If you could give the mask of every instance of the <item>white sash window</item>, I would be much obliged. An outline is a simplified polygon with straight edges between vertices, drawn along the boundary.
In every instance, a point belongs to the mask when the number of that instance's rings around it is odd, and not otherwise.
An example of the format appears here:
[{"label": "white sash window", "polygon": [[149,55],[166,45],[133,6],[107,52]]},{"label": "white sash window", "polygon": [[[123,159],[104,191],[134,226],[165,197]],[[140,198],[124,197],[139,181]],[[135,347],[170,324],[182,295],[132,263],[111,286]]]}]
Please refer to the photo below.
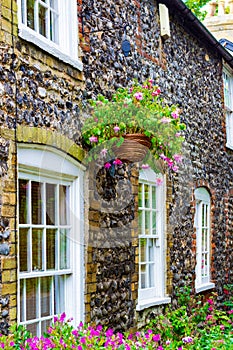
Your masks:
[{"label": "white sash window", "polygon": [[65,159],[59,154],[46,150],[19,148],[18,157],[19,161],[18,206],[19,237],[18,242],[19,262],[18,266],[19,288],[18,300],[19,304],[18,321],[35,335],[43,334],[55,315],[65,312],[68,317],[73,317],[76,324],[83,318],[83,284],[82,267],[83,261],[82,244],[82,232],[83,228],[81,215],[82,211],[82,172],[75,163],[70,161],[66,155]]}]

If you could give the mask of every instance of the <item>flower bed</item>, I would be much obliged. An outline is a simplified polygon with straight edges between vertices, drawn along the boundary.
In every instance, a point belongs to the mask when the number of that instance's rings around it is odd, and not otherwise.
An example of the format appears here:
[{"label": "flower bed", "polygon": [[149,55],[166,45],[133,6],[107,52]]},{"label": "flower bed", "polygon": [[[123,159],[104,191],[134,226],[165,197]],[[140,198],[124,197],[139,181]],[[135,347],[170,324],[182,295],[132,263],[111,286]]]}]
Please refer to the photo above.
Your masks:
[{"label": "flower bed", "polygon": [[215,305],[214,298],[212,297],[203,303],[200,299],[191,297],[188,289],[184,289],[178,296],[179,304],[178,308],[174,310],[168,308],[164,315],[159,315],[143,330],[134,334],[128,333],[124,334],[116,333],[111,329],[103,329],[101,325],[94,327],[80,323],[76,329],[71,325],[70,320],[65,320],[65,314],[55,318],[53,324],[41,338],[33,337],[21,326],[12,326],[12,334],[0,337],[0,348],[5,349],[30,349],[34,350],[41,349],[45,350],[54,349],[75,349],[79,350],[88,349],[121,349],[129,350],[144,349],[148,350],[152,349],[163,350],[183,350],[187,349],[194,350],[212,350],[219,349],[228,350],[233,349],[233,310],[216,310]]}]

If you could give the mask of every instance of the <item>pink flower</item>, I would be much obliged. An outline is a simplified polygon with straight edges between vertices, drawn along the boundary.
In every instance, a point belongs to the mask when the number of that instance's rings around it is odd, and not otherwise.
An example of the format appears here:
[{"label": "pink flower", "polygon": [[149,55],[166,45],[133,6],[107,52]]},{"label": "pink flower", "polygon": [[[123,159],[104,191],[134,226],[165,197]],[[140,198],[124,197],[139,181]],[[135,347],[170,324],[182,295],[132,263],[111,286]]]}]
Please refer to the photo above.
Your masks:
[{"label": "pink flower", "polygon": [[104,168],[107,169],[108,169],[112,166],[111,163],[107,162],[106,164],[105,162]]},{"label": "pink flower", "polygon": [[152,84],[153,83],[153,79],[148,79],[148,82]]},{"label": "pink flower", "polygon": [[209,307],[208,309],[209,311],[213,311],[213,307]]},{"label": "pink flower", "polygon": [[229,309],[228,314],[233,314],[233,309],[231,310],[230,311]]},{"label": "pink flower", "polygon": [[166,124],[171,122],[171,119],[166,117],[164,117],[161,119],[161,123]]},{"label": "pink flower", "polygon": [[174,165],[172,168],[172,169],[174,172],[178,172],[179,168],[178,166]]},{"label": "pink flower", "polygon": [[136,92],[134,95],[135,98],[140,101],[141,100],[143,99],[143,93],[141,92]]},{"label": "pink flower", "polygon": [[160,88],[157,88],[157,90],[152,92],[152,96],[158,96],[161,92]]},{"label": "pink flower", "polygon": [[97,143],[98,141],[98,137],[94,136],[91,136],[89,139],[90,142],[93,143]]},{"label": "pink flower", "polygon": [[180,137],[181,135],[180,131],[179,133],[178,131],[175,135],[175,137]]},{"label": "pink flower", "polygon": [[214,303],[212,299],[208,299],[207,302],[208,304],[213,305]]},{"label": "pink flower", "polygon": [[94,118],[94,121],[97,122],[98,122],[98,118]]},{"label": "pink flower", "polygon": [[163,179],[159,177],[160,178],[158,178],[155,180],[156,186],[159,186],[163,184]]},{"label": "pink flower", "polygon": [[181,163],[183,157],[182,156],[178,154],[174,154],[173,158],[177,163]]},{"label": "pink flower", "polygon": [[119,132],[120,128],[117,126],[116,125],[113,129],[115,133]]},{"label": "pink flower", "polygon": [[178,119],[179,117],[179,112],[180,111],[176,110],[175,111],[171,113],[171,115],[174,119]]},{"label": "pink flower", "polygon": [[130,88],[129,89],[129,93],[132,93],[133,89],[132,87]]},{"label": "pink flower", "polygon": [[166,345],[170,345],[171,343],[170,339],[169,341],[168,339],[166,342]]},{"label": "pink flower", "polygon": [[63,322],[65,320],[66,316],[65,312],[63,312],[60,317],[60,322]]},{"label": "pink flower", "polygon": [[148,89],[148,85],[143,85],[142,88],[147,89]]},{"label": "pink flower", "polygon": [[109,149],[103,148],[100,153],[101,153],[101,154],[104,158],[107,154],[108,150]]},{"label": "pink flower", "polygon": [[207,321],[212,319],[214,317],[211,315],[207,315],[206,318]]},{"label": "pink flower", "polygon": [[147,164],[142,164],[141,167],[143,169],[149,169],[151,167]]},{"label": "pink flower", "polygon": [[163,153],[161,155],[160,153],[160,158],[164,160],[168,159],[167,158]]},{"label": "pink flower", "polygon": [[99,100],[95,102],[97,103],[95,104],[99,105],[103,105],[103,102]]},{"label": "pink flower", "polygon": [[119,159],[115,159],[113,163],[115,165],[121,165],[122,163],[123,162]]},{"label": "pink flower", "polygon": [[220,329],[223,330],[225,329],[225,326],[224,325],[220,325]]}]

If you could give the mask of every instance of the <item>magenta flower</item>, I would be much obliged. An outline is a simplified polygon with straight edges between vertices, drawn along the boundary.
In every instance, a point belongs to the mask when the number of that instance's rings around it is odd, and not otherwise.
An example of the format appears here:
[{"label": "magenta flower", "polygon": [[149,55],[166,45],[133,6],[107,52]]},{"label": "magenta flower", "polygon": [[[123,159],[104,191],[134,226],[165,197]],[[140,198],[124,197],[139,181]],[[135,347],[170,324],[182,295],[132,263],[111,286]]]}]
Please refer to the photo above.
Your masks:
[{"label": "magenta flower", "polygon": [[119,159],[115,159],[113,163],[115,165],[121,165],[122,163],[123,162]]},{"label": "magenta flower", "polygon": [[153,83],[153,79],[148,79],[148,82],[152,84]]},{"label": "magenta flower", "polygon": [[148,85],[143,85],[142,88],[147,89],[148,89]]},{"label": "magenta flower", "polygon": [[93,143],[97,143],[98,141],[98,137],[94,136],[91,136],[89,139],[90,142]]},{"label": "magenta flower", "polygon": [[168,339],[166,342],[166,345],[170,345],[171,343],[170,339],[169,341]]},{"label": "magenta flower", "polygon": [[212,299],[208,299],[207,302],[208,304],[213,305],[214,303]]},{"label": "magenta flower", "polygon": [[179,111],[177,110],[173,112],[172,111],[171,115],[174,119],[178,119],[179,117]]},{"label": "magenta flower", "polygon": [[111,163],[107,162],[106,164],[105,162],[104,168],[107,169],[108,169],[112,166]]},{"label": "magenta flower", "polygon": [[177,163],[181,163],[181,162],[183,158],[182,156],[178,154],[174,154],[173,158]]},{"label": "magenta flower", "polygon": [[60,317],[60,322],[63,322],[65,320],[66,316],[65,312],[63,312]]},{"label": "magenta flower", "polygon": [[157,90],[152,92],[152,96],[158,96],[161,92],[160,88],[157,88]]},{"label": "magenta flower", "polygon": [[154,336],[153,334],[152,340],[156,342],[160,341],[161,339],[161,338],[160,334],[155,334]]},{"label": "magenta flower", "polygon": [[133,89],[132,87],[130,88],[129,89],[129,93],[132,93]]},{"label": "magenta flower", "polygon": [[163,153],[161,155],[160,153],[160,158],[164,160],[168,159],[167,158]]},{"label": "magenta flower", "polygon": [[141,92],[136,92],[134,95],[135,98],[140,101],[141,100],[143,99],[143,93]]},{"label": "magenta flower", "polygon": [[108,329],[105,333],[106,336],[109,337],[110,337],[114,334],[113,329]]},{"label": "magenta flower", "polygon": [[212,319],[214,317],[211,315],[207,315],[206,318],[207,321]]},{"label": "magenta flower", "polygon": [[225,326],[224,325],[220,325],[220,329],[223,330],[225,329]]},{"label": "magenta flower", "polygon": [[120,130],[121,129],[117,126],[116,125],[113,129],[115,133],[119,132]]}]

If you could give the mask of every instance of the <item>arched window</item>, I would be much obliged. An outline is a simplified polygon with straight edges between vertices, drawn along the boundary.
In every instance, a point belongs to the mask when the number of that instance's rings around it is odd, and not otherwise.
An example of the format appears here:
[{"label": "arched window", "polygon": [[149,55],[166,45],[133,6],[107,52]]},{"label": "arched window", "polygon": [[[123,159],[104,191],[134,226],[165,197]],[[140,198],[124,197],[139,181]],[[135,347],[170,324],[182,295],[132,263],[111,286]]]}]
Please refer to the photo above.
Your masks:
[{"label": "arched window", "polygon": [[69,317],[73,317],[76,325],[83,317],[83,254],[82,250],[83,222],[83,172],[80,168],[79,164],[66,155],[51,148],[33,145],[33,149],[29,147],[18,145],[18,227],[19,231],[18,248],[18,281],[19,285],[18,292],[18,322],[24,325],[35,335],[42,335],[55,316],[64,312]]},{"label": "arched window", "polygon": [[214,285],[211,281],[210,267],[211,251],[211,247],[210,224],[211,226],[210,208],[211,202],[210,195],[206,188],[200,187],[195,190],[196,209],[195,216],[196,238],[196,278],[195,283],[196,291],[199,292],[203,290],[209,289],[214,287]]}]

